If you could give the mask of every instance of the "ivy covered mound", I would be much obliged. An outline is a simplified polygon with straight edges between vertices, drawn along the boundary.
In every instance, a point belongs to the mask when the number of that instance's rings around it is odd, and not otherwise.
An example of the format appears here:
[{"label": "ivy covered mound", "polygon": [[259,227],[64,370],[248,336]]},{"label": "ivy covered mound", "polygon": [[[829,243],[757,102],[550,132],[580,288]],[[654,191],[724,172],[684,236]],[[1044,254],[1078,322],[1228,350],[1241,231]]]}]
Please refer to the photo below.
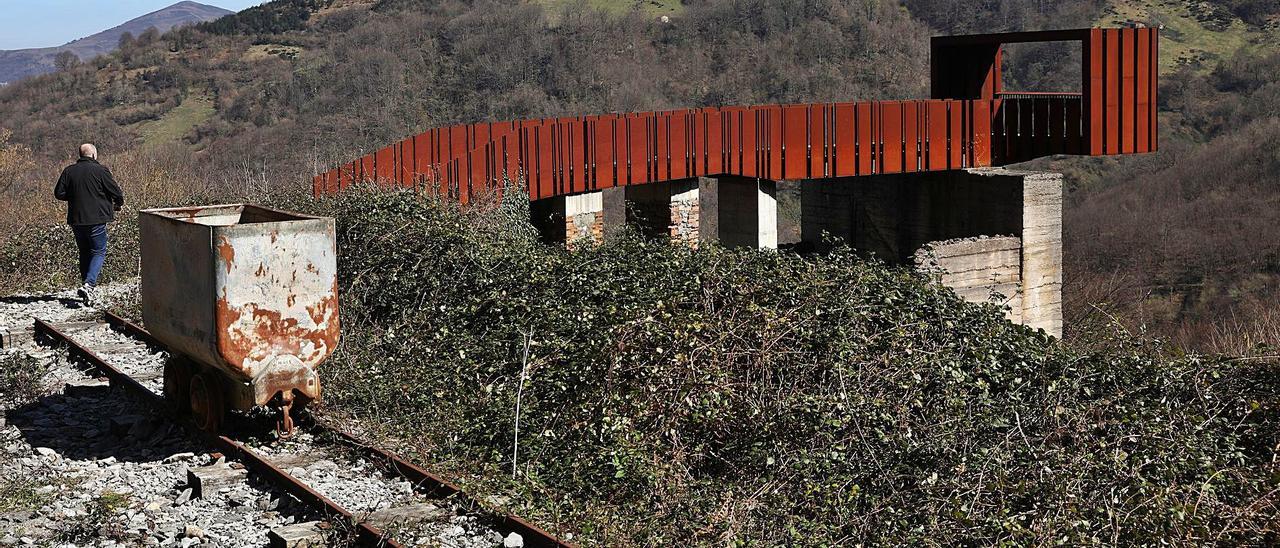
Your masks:
[{"label": "ivy covered mound", "polygon": [[[384,425],[386,435],[407,441],[411,453],[480,494],[505,494],[506,508],[584,544],[625,545],[1048,543],[1062,544],[1267,543],[1278,541],[1277,364],[1168,354],[1151,344],[1119,337],[1076,350],[1006,321],[997,307],[968,304],[918,274],[855,257],[848,249],[817,258],[769,251],[686,248],[622,233],[600,247],[571,251],[538,243],[519,201],[463,212],[408,193],[353,193],[319,204],[339,219],[345,344],[326,369],[328,410]],[[531,341],[524,385],[521,378],[525,338]],[[513,449],[519,400],[519,452]]]}]

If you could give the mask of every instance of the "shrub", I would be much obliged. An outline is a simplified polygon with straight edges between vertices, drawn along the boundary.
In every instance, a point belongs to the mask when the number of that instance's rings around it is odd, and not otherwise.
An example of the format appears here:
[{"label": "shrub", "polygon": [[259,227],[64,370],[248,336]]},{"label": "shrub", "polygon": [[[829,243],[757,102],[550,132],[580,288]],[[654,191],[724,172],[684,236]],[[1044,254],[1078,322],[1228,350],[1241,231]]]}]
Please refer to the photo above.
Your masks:
[{"label": "shrub", "polygon": [[[1063,347],[1044,334],[1011,324],[991,305],[971,305],[914,273],[859,259],[847,248],[819,258],[757,250],[689,249],[625,234],[601,246],[572,252],[538,244],[521,217],[518,199],[496,208],[462,211],[410,193],[347,194],[319,206],[338,217],[345,342],[324,371],[329,410],[362,418],[410,444],[409,450],[481,492],[506,493],[515,511],[587,543],[664,545],[751,544],[1108,544],[1273,542],[1277,524],[1275,446],[1277,391],[1275,364],[1185,356],[1169,360],[1147,343],[1118,337],[1088,353]],[[512,468],[517,399],[520,403],[518,456]],[[522,357],[526,336],[531,344],[526,371]]]}]

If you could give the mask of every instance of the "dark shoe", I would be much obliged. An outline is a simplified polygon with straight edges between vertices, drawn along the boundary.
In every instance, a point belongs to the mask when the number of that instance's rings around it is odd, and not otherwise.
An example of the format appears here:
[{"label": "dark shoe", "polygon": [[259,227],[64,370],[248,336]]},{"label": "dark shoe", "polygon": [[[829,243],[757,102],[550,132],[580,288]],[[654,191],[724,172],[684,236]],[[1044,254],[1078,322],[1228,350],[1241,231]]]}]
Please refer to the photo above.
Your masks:
[{"label": "dark shoe", "polygon": [[93,287],[85,283],[82,287],[77,290],[77,296],[84,305],[89,305],[92,288]]}]

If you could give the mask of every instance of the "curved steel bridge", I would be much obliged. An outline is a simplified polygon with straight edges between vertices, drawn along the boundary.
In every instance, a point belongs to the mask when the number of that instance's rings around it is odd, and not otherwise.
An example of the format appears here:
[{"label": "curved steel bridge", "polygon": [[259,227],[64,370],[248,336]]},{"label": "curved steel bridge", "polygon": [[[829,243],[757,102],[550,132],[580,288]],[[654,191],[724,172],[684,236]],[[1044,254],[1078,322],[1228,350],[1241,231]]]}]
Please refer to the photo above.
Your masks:
[{"label": "curved steel bridge", "polygon": [[[931,43],[931,99],[726,107],[471,124],[428,130],[316,176],[312,182],[317,195],[337,192],[359,181],[422,188],[468,201],[473,194],[501,188],[504,179],[526,181],[530,198],[536,200],[623,186],[720,175],[776,180],[815,179],[947,170],[1004,165],[1056,154],[1109,155],[1151,152],[1157,149],[1158,30],[1148,28],[1090,29],[934,37]],[[1003,90],[1001,82],[1003,44],[1052,41],[1077,42],[1082,52],[1080,92],[1024,92]]]}]

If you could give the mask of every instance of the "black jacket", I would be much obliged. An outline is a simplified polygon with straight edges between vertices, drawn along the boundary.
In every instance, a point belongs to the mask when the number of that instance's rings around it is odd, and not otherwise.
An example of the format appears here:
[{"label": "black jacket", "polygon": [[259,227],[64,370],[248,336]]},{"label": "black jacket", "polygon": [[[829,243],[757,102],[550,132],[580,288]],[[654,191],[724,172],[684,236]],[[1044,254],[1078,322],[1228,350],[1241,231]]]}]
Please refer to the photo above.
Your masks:
[{"label": "black jacket", "polygon": [[77,163],[64,169],[56,185],[54,192],[56,199],[68,202],[67,224],[72,225],[90,225],[103,224],[113,221],[114,211],[118,210],[124,205],[124,196],[109,170],[95,160],[81,157]]}]

